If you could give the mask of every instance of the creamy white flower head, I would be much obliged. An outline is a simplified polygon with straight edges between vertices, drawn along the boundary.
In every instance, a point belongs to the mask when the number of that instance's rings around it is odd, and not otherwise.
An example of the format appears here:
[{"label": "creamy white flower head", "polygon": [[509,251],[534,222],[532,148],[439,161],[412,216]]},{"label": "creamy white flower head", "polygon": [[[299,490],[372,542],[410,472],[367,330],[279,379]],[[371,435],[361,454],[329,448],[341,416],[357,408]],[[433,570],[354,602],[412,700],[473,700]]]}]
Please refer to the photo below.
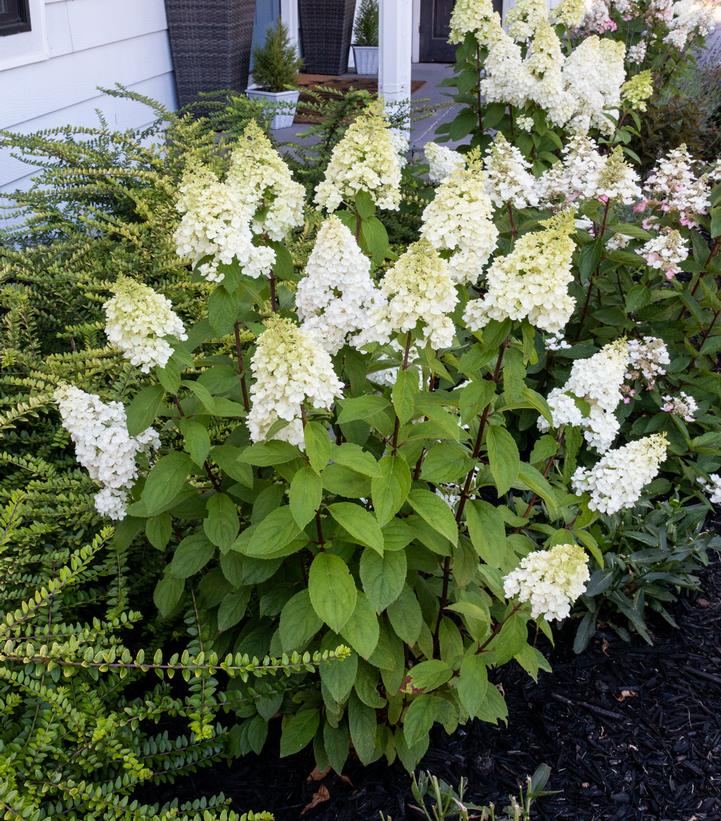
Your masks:
[{"label": "creamy white flower head", "polygon": [[627,61],[632,64],[640,64],[644,62],[648,46],[648,44],[645,40],[630,46],[627,53]]},{"label": "creamy white flower head", "polygon": [[504,592],[507,598],[517,597],[520,602],[529,602],[531,606],[531,616],[536,619],[542,616],[549,621],[554,619],[563,620],[569,615],[571,606],[583,593],[590,576],[585,552],[580,546],[568,544],[560,544],[544,550],[533,551],[523,558],[517,568],[504,577]]},{"label": "creamy white flower head", "polygon": [[535,81],[529,72],[527,64],[523,59],[521,48],[500,26],[488,46],[488,52],[484,65],[484,76],[481,80],[481,91],[488,103],[497,102],[506,103],[518,108],[524,106],[529,99]]},{"label": "creamy white flower head", "polygon": [[399,151],[399,143],[383,113],[382,103],[378,101],[372,104],[351,123],[343,137],[334,148],[323,179],[316,188],[315,201],[318,206],[331,212],[337,210],[343,202],[352,204],[356,195],[362,191],[368,193],[377,207],[386,210],[398,210],[401,197],[400,188],[402,167],[405,163],[405,155]]},{"label": "creamy white flower head", "polygon": [[623,509],[634,507],[640,498],[644,487],[657,476],[661,463],[666,459],[667,439],[664,433],[648,436],[615,449],[610,450],[591,468],[578,468],[572,478],[573,491],[579,495],[585,492],[590,495],[589,508],[602,513],[611,514]]},{"label": "creamy white flower head", "polygon": [[203,277],[212,282],[221,282],[224,276],[219,267],[237,260],[246,275],[255,278],[269,274],[275,260],[275,251],[266,245],[256,245],[254,239],[257,234],[267,234],[271,239],[282,240],[289,230],[303,223],[304,187],[293,181],[288,167],[255,122],[250,122],[234,148],[227,177],[223,183],[208,167],[195,163],[190,165],[183,174],[176,206],[182,217],[174,235],[178,255],[196,266]]},{"label": "creamy white flower head", "polygon": [[126,277],[120,277],[112,287],[114,296],[103,305],[106,317],[105,331],[110,344],[119,349],[130,362],[146,373],[156,366],[164,367],[173,353],[173,348],[167,340],[168,336],[183,341],[188,338],[183,323],[172,308],[172,302],[145,284]]},{"label": "creamy white flower head", "polygon": [[531,78],[527,96],[546,111],[549,119],[558,126],[564,126],[575,112],[576,101],[568,93],[563,73],[564,57],[560,41],[554,29],[547,20],[540,20],[536,27],[530,49],[530,54],[525,62]]},{"label": "creamy white flower head", "polygon": [[537,180],[538,193],[544,201],[551,203],[569,204],[581,199],[589,199],[596,196],[598,188],[598,182],[606,161],[599,151],[596,142],[588,136],[576,136],[572,137],[564,147],[561,162],[556,163]]},{"label": "creamy white flower head", "polygon": [[524,116],[520,116],[515,119],[515,124],[521,131],[530,132],[534,129],[534,122],[532,117]]},{"label": "creamy white flower head", "polygon": [[251,120],[245,128],[243,134],[235,145],[231,154],[227,183],[243,191],[244,197],[254,202],[253,233],[266,235],[276,241],[282,241],[293,228],[302,225],[304,220],[303,210],[305,197],[305,190],[303,185],[294,181],[289,167],[256,122]]},{"label": "creamy white flower head", "polygon": [[628,205],[642,198],[642,193],[639,183],[638,173],[625,161],[621,147],[616,147],[606,160],[598,178],[596,196],[603,201],[617,201]]},{"label": "creamy white flower head", "polygon": [[300,329],[289,319],[274,316],[266,321],[266,328],[257,339],[256,348],[251,359],[251,369],[254,380],[250,390],[252,404],[247,421],[251,439],[256,442],[267,438],[273,425],[280,420],[288,423],[272,435],[272,438],[288,441],[302,449],[304,445],[302,414],[301,406],[306,402],[309,407],[330,410],[335,400],[342,396],[343,386],[334,371],[330,356],[323,348],[312,332]]},{"label": "creamy white flower head", "polygon": [[447,147],[433,142],[427,142],[424,147],[424,153],[429,165],[429,176],[432,183],[440,183],[446,180],[454,170],[465,165],[465,159],[463,155],[458,152]]},{"label": "creamy white flower head", "polygon": [[520,209],[539,204],[535,178],[531,172],[531,166],[524,158],[519,149],[508,142],[500,130],[486,152],[484,164],[488,191],[494,205],[499,208],[509,205]]},{"label": "creamy white flower head", "polygon": [[715,15],[719,14],[718,0],[676,0],[671,7],[671,14],[668,23],[669,30],[664,40],[680,49],[684,49],[689,41],[697,36],[705,37],[713,30],[718,20]]},{"label": "creamy white flower head", "polygon": [[567,125],[573,132],[582,134],[594,128],[607,135],[613,134],[621,98],[621,88],[625,80],[625,43],[607,38],[599,38],[594,35],[583,40],[566,59],[563,68],[564,87],[574,102],[575,110]]},{"label": "creamy white flower head", "polygon": [[473,34],[480,44],[486,44],[501,28],[500,17],[493,7],[492,0],[456,0],[451,16],[450,25],[449,43],[454,44],[462,43],[467,34]]},{"label": "creamy white flower head", "polygon": [[643,379],[650,389],[654,387],[658,378],[666,374],[666,365],[670,364],[670,355],[667,347],[663,340],[657,337],[645,336],[642,340],[632,339],[628,341],[628,368],[624,379],[633,381]]},{"label": "creamy white flower head", "polygon": [[519,0],[505,13],[504,23],[509,34],[515,41],[524,43],[532,38],[540,22],[546,22],[548,17],[548,9],[547,0]]},{"label": "creamy white flower head", "polygon": [[709,501],[713,504],[721,505],[721,475],[717,474],[711,474],[707,481],[699,480],[700,483],[705,492],[709,494]]},{"label": "creamy white flower head", "polygon": [[554,23],[561,23],[571,30],[580,27],[585,18],[588,5],[587,0],[562,0],[559,4],[551,10],[551,13]]},{"label": "creamy white flower head", "polygon": [[346,343],[355,344],[355,336],[367,328],[373,311],[382,307],[385,301],[370,276],[370,261],[362,252],[349,229],[336,216],[331,215],[322,224],[307,263],[304,276],[299,283],[296,294],[296,305],[302,329],[313,331],[323,347],[331,354],[335,354]]},{"label": "creamy white flower head", "polygon": [[511,253],[504,257],[496,257],[486,274],[488,290],[483,298],[468,301],[463,318],[471,331],[481,330],[490,320],[502,321],[508,318],[518,321],[527,318],[532,325],[555,335],[567,325],[576,302],[568,293],[568,286],[572,281],[571,260],[575,246],[572,237],[575,230],[573,210],[558,214],[542,224],[545,229],[523,235],[518,238]]},{"label": "creamy white flower head", "polygon": [[424,337],[435,350],[452,346],[455,331],[455,327],[450,315],[459,299],[448,271],[448,266],[428,240],[422,239],[408,247],[386,274],[381,284],[381,290],[387,301],[387,306],[374,312],[363,341],[387,343],[393,333],[410,332],[420,325]]},{"label": "creamy white flower head", "polygon": [[647,108],[647,102],[653,94],[653,76],[651,70],[646,70],[638,73],[629,78],[623,85],[621,90],[622,94],[622,99],[626,103],[634,110],[644,112]]},{"label": "creamy white flower head", "polygon": [[698,408],[698,404],[695,399],[684,391],[679,391],[677,396],[665,395],[663,398],[664,403],[662,407],[662,411],[674,414],[679,416],[688,422],[694,421]]},{"label": "creamy white flower head", "polygon": [[710,206],[708,178],[704,176],[697,177],[694,171],[694,163],[684,143],[677,148],[670,150],[665,156],[659,159],[646,181],[645,194],[651,205],[657,205],[663,213],[678,212],[681,223],[689,227],[697,226],[697,217],[706,214]]},{"label": "creamy white flower head", "polygon": [[688,258],[689,250],[688,242],[678,230],[667,227],[662,227],[658,235],[645,243],[637,252],[645,259],[648,266],[662,271],[668,280],[672,280],[681,270],[679,265]]},{"label": "creamy white flower head", "polygon": [[[553,418],[554,427],[559,428],[565,424],[582,427],[587,442],[599,452],[603,453],[612,445],[620,426],[614,412],[623,398],[621,388],[624,383],[628,359],[628,343],[625,338],[604,346],[599,352],[590,357],[573,361],[570,377],[563,387],[552,390],[547,399]],[[544,417],[539,417],[537,425],[541,431],[548,430],[549,425]]]},{"label": "creamy white flower head", "polygon": [[422,218],[421,236],[428,240],[437,251],[452,251],[446,271],[454,284],[475,283],[496,246],[498,231],[492,220],[493,208],[487,192],[486,179],[478,151],[474,150],[468,155],[467,166],[456,168],[448,178],[440,184],[433,199],[424,210]]},{"label": "creamy white flower head", "polygon": [[147,453],[159,447],[160,441],[157,433],[151,427],[134,437],[129,436],[125,408],[117,400],[104,404],[97,395],[87,393],[74,386],[63,384],[56,389],[54,398],[59,408],[64,428],[68,431],[75,446],[77,460],[88,472],[91,478],[102,487],[95,497],[95,506],[100,514],[115,520],[122,520],[125,516],[129,491],[138,475],[136,458],[139,453]]}]

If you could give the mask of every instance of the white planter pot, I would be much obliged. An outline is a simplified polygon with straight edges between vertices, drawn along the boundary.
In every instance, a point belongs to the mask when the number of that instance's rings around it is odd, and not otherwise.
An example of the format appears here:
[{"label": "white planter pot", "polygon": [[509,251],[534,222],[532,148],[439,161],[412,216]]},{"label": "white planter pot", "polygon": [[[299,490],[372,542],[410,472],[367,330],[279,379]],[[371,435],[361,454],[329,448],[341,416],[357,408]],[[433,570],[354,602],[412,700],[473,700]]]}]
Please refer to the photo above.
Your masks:
[{"label": "white planter pot", "polygon": [[271,117],[270,128],[273,130],[290,127],[293,123],[299,96],[299,90],[291,90],[279,92],[271,92],[256,88],[247,88],[246,93],[249,98],[262,101]]},{"label": "white planter pot", "polygon": [[369,75],[367,76],[377,75],[378,71],[378,46],[365,46],[353,45],[354,58],[356,70],[358,75]]}]

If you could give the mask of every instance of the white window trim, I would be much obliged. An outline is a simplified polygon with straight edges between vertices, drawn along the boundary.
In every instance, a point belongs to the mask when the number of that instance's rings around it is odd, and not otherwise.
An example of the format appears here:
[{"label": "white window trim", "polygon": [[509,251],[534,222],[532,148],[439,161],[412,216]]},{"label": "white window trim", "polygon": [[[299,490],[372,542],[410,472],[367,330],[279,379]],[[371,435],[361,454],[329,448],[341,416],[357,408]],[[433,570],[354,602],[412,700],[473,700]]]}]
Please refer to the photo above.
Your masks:
[{"label": "white window trim", "polygon": [[29,6],[31,26],[30,31],[0,37],[0,71],[13,68],[48,59],[49,55],[46,34],[45,0],[29,0]]}]

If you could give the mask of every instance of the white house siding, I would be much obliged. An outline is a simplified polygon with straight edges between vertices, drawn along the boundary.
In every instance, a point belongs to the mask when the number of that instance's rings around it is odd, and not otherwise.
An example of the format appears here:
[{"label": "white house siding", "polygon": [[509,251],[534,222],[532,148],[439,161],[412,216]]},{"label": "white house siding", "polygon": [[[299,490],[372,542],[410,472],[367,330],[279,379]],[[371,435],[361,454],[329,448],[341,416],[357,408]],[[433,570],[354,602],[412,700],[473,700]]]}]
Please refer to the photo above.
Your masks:
[{"label": "white house siding", "polygon": [[[145,126],[152,117],[150,110],[143,105],[102,95],[97,87],[111,87],[119,83],[133,90],[158,100],[170,108],[176,105],[172,65],[163,0],[44,0],[46,50],[44,59],[29,56],[33,61],[3,69],[3,41],[12,39],[0,37],[0,128],[26,133],[63,125],[90,126],[99,124],[96,110],[101,110],[111,127],[120,129]],[[31,168],[0,151],[0,192],[26,187],[32,174]],[[34,26],[42,23],[37,13],[32,21]]]}]

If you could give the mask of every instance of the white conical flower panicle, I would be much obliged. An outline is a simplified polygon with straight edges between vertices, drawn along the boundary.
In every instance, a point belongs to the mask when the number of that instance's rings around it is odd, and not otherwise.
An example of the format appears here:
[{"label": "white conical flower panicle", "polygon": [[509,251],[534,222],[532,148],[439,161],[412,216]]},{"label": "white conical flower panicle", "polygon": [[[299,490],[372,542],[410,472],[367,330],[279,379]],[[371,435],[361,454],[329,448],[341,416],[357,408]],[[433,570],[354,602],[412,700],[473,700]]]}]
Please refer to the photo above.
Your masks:
[{"label": "white conical flower panicle", "polygon": [[435,197],[423,210],[421,236],[428,240],[438,251],[452,251],[448,264],[448,274],[453,282],[457,284],[476,282],[496,246],[498,231],[492,220],[493,210],[491,201],[486,191],[486,183],[480,158],[476,151],[468,155],[467,166],[456,168],[437,189]]},{"label": "white conical flower panicle", "polygon": [[267,438],[272,427],[280,420],[288,423],[272,434],[272,438],[284,440],[303,448],[302,406],[306,403],[309,407],[330,410],[335,400],[342,396],[343,386],[334,371],[330,356],[323,348],[312,332],[301,329],[288,319],[275,316],[267,320],[265,329],[258,338],[256,349],[251,359],[251,368],[254,381],[250,391],[252,406],[247,418],[251,439],[257,442]]},{"label": "white conical flower panicle", "polygon": [[589,578],[588,562],[584,550],[577,545],[562,544],[543,550],[533,551],[522,559],[519,566],[504,577],[504,592],[507,598],[517,597],[520,602],[531,604],[531,616],[536,619],[542,616],[548,621],[565,619],[569,615],[571,606],[583,593]]},{"label": "white conical flower panicle", "polygon": [[689,248],[687,241],[678,230],[667,227],[662,227],[658,235],[645,243],[638,251],[639,255],[643,257],[649,267],[662,271],[668,280],[672,280],[681,270],[680,265],[688,258]]},{"label": "white conical flower panicle", "polygon": [[[628,360],[628,343],[624,338],[603,347],[599,352],[590,357],[574,361],[569,378],[564,386],[551,391],[547,400],[552,412],[554,427],[558,428],[564,425],[580,426],[583,430],[586,441],[602,454],[612,445],[620,426],[614,412],[623,398],[621,388],[624,382]],[[541,431],[550,428],[544,417],[539,417],[538,426]]]},{"label": "white conical flower panicle", "polygon": [[313,331],[322,345],[329,353],[334,354],[346,343],[355,344],[354,336],[368,327],[373,311],[383,307],[385,300],[372,281],[370,274],[370,261],[362,252],[349,229],[336,216],[330,215],[321,226],[307,263],[304,276],[298,284],[296,296],[296,307],[303,329]]},{"label": "white conical flower panicle", "polygon": [[421,239],[409,247],[386,274],[381,284],[381,290],[387,301],[387,305],[373,312],[368,329],[358,344],[373,342],[387,343],[394,333],[413,331],[419,325],[424,337],[435,350],[452,346],[455,330],[454,323],[450,315],[459,299],[448,272],[448,265],[426,239]]},{"label": "white conical flower panicle", "polygon": [[457,151],[438,144],[434,142],[429,142],[424,145],[423,149],[427,161],[429,165],[429,177],[432,183],[442,183],[456,169],[465,165],[465,159],[463,155]]},{"label": "white conical flower panicle", "polygon": [[565,91],[574,102],[574,112],[566,126],[574,133],[585,134],[590,129],[596,129],[607,136],[613,134],[621,100],[621,89],[625,81],[625,45],[622,41],[591,36],[584,39],[567,58],[562,69]]},{"label": "white conical flower panicle", "polygon": [[499,208],[509,205],[520,209],[539,204],[535,178],[531,172],[531,166],[524,158],[519,149],[508,142],[500,130],[486,152],[484,164],[488,191],[494,205]]},{"label": "white conical flower panicle", "polygon": [[646,336],[642,340],[634,339],[629,340],[628,345],[629,360],[626,375],[626,380],[635,381],[641,379],[645,380],[649,388],[655,387],[657,379],[666,374],[666,366],[670,364],[670,356],[668,348],[661,338]]},{"label": "white conical flower panicle", "polygon": [[449,41],[452,44],[462,43],[467,34],[473,34],[481,44],[487,44],[489,28],[500,29],[500,18],[493,8],[492,0],[456,0],[451,15]]},{"label": "white conical flower panicle", "polygon": [[573,211],[565,211],[542,223],[545,229],[520,236],[510,254],[495,258],[486,275],[488,290],[483,298],[468,301],[463,317],[469,329],[475,331],[480,330],[491,320],[503,321],[508,318],[518,321],[525,319],[537,327],[552,334],[558,334],[567,325],[576,302],[568,293],[568,287],[572,280],[571,261],[574,249],[573,234],[575,230]]},{"label": "white conical flower panicle", "polygon": [[401,197],[400,188],[402,167],[405,163],[405,143],[390,126],[379,101],[371,105],[352,122],[343,137],[333,149],[323,180],[316,186],[315,201],[318,206],[332,212],[339,208],[342,203],[352,204],[358,192],[366,192],[378,208],[386,210],[398,210]]},{"label": "white conical flower panicle", "polygon": [[231,154],[230,169],[223,183],[211,169],[198,164],[190,165],[184,173],[176,206],[182,217],[174,235],[178,255],[196,266],[203,277],[212,282],[221,282],[224,275],[219,269],[219,265],[228,265],[237,260],[245,275],[256,278],[269,273],[275,261],[275,252],[272,248],[254,241],[257,235],[264,234],[275,240],[282,240],[289,230],[303,223],[304,187],[293,181],[290,170],[256,123],[250,122]]},{"label": "white conical flower panicle", "polygon": [[256,235],[267,235],[271,240],[282,241],[293,228],[302,225],[304,220],[303,210],[305,198],[305,190],[303,185],[293,180],[290,169],[266,135],[255,122],[251,121],[234,147],[231,155],[227,181],[242,192],[245,199],[253,203],[252,231]]},{"label": "white conical flower panicle", "polygon": [[698,216],[706,214],[710,206],[708,178],[704,175],[697,177],[693,165],[693,161],[685,144],[681,144],[678,148],[670,150],[665,156],[659,159],[645,183],[645,193],[649,204],[657,206],[665,213],[677,211],[681,223],[689,228],[698,225]]},{"label": "white conical flower panicle", "polygon": [[57,388],[53,397],[59,408],[64,428],[68,431],[75,446],[77,460],[86,469],[93,480],[102,486],[95,498],[95,506],[100,514],[115,520],[122,520],[125,516],[129,491],[138,475],[136,457],[159,447],[160,441],[157,433],[151,427],[135,437],[129,436],[125,408],[117,400],[104,404],[97,395],[87,393],[74,386],[64,384]]},{"label": "white conical flower panicle", "polygon": [[510,36],[517,42],[526,43],[533,37],[540,23],[547,22],[548,12],[547,0],[517,0],[504,16],[504,24]]},{"label": "white conical flower panicle", "polygon": [[596,196],[598,189],[598,181],[606,161],[599,151],[595,141],[585,136],[573,136],[564,147],[561,162],[556,163],[538,179],[537,184],[540,197],[545,201],[551,203],[571,204],[580,199],[589,199]]},{"label": "white conical flower panicle", "polygon": [[610,201],[616,201],[628,205],[642,198],[642,193],[637,172],[624,159],[623,152],[620,147],[616,147],[606,160],[598,178],[596,197],[605,202]]},{"label": "white conical flower panicle", "polygon": [[667,443],[666,434],[653,434],[615,449],[610,450],[591,468],[578,468],[571,479],[575,493],[580,494],[587,492],[590,496],[589,509],[610,515],[624,509],[634,507],[640,498],[644,487],[657,476],[661,463],[666,459]]},{"label": "white conical flower panicle", "polygon": [[173,348],[168,341],[168,337],[183,340],[187,339],[184,325],[172,308],[172,304],[166,297],[144,284],[126,277],[120,277],[112,288],[114,295],[104,305],[106,320],[105,331],[110,344],[120,350],[129,361],[146,373],[156,366],[164,367],[173,353]]},{"label": "white conical flower panicle", "polygon": [[680,391],[677,396],[665,395],[663,398],[664,403],[661,409],[665,412],[674,414],[682,417],[685,421],[690,422],[694,421],[698,408],[698,404],[695,399],[684,391]]}]

